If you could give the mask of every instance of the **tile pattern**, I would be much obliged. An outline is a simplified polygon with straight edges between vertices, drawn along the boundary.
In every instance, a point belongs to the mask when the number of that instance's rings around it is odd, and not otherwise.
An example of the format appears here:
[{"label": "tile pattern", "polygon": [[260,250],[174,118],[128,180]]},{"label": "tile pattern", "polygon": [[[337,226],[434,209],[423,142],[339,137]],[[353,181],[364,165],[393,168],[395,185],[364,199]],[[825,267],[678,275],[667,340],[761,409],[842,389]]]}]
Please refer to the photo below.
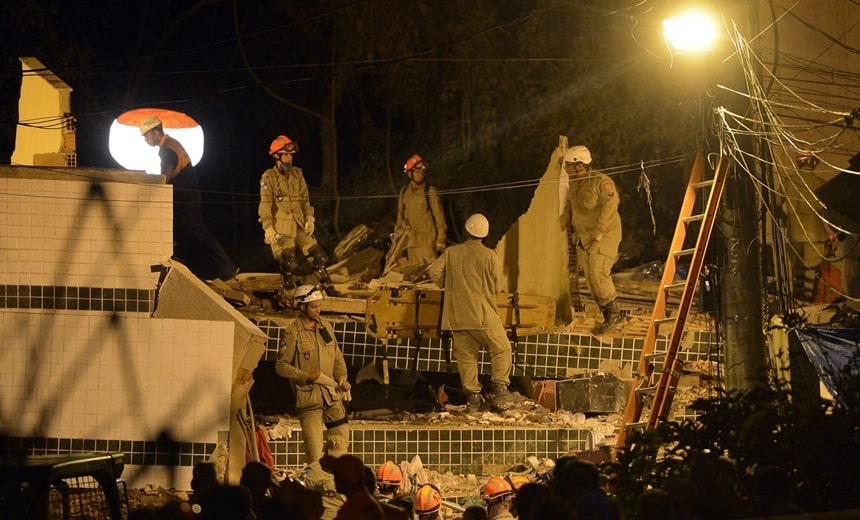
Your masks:
[{"label": "tile pattern", "polygon": [[86,287],[13,285],[0,285],[0,308],[13,309],[76,310],[86,311],[139,312],[148,313],[152,311],[156,291],[149,289]]},{"label": "tile pattern", "polygon": [[[568,377],[569,371],[597,371],[603,361],[614,360],[627,364],[638,362],[644,340],[640,337],[613,337],[608,343],[602,343],[596,336],[573,333],[536,334],[517,339],[513,374],[552,379]],[[416,340],[405,339],[385,342],[366,332],[364,323],[355,321],[332,323],[336,337],[349,366],[362,366],[387,357],[390,368],[400,370],[412,369],[416,359]],[[449,368],[446,360],[450,356],[440,338],[422,340],[417,352],[417,370],[441,373]],[[712,350],[717,337],[713,332],[693,332],[693,342],[678,355],[681,360],[688,361],[706,358]],[[283,327],[270,320],[257,320],[256,324],[266,333],[269,339],[263,360],[276,361],[278,344],[283,334]],[[479,368],[481,373],[488,374],[490,368],[488,355],[483,350],[479,355]],[[665,350],[667,340],[659,339],[656,348]],[[451,371],[457,363],[451,359]]]}]

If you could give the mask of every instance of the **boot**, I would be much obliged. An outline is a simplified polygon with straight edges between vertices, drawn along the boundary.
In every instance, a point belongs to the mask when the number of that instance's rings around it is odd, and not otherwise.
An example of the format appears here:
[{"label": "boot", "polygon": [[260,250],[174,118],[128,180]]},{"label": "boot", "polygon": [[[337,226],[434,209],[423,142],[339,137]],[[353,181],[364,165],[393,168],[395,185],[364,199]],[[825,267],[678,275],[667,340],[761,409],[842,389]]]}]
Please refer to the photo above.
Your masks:
[{"label": "boot", "polygon": [[483,400],[479,392],[468,392],[467,397],[466,407],[465,411],[468,413],[476,413],[481,411],[484,409],[484,405]]},{"label": "boot", "polygon": [[330,275],[329,275],[325,266],[322,266],[317,268],[318,277],[320,281],[326,295],[330,297],[341,297],[346,296],[337,290],[332,283]]},{"label": "boot", "polygon": [[616,328],[616,326],[620,323],[622,318],[620,310],[615,300],[612,300],[603,307],[604,322],[597,328],[597,333],[601,334],[609,332]]},{"label": "boot", "polygon": [[497,412],[504,411],[511,408],[517,404],[522,403],[525,399],[522,395],[517,392],[510,392],[505,383],[497,382],[493,381],[491,384],[492,393],[490,399],[490,404],[492,409]]}]

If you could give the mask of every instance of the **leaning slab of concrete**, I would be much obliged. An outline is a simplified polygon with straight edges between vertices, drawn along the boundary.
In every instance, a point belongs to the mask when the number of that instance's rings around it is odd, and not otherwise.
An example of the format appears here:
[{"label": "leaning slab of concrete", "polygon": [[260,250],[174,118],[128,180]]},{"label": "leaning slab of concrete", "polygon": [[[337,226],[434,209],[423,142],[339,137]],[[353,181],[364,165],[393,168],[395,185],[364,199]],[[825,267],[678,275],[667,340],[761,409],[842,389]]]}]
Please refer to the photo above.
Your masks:
[{"label": "leaning slab of concrete", "polygon": [[252,374],[265,350],[266,334],[193,274],[181,263],[173,261],[164,266],[156,297],[153,318],[222,321],[233,321],[234,325],[231,396],[229,406],[229,452],[225,478],[228,483],[238,484],[245,463],[246,441],[243,429],[236,416],[244,409],[250,389],[253,384]]}]

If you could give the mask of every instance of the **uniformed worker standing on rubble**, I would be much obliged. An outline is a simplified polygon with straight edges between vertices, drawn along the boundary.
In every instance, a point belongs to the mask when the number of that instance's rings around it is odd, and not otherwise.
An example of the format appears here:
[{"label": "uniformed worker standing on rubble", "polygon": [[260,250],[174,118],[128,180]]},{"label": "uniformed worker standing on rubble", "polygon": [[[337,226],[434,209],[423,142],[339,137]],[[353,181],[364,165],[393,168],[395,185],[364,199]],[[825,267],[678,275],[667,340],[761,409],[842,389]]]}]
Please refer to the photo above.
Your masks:
[{"label": "uniformed worker standing on rubble", "polygon": [[295,396],[296,412],[302,429],[306,453],[306,462],[310,464],[319,460],[323,453],[325,429],[329,438],[336,435],[349,440],[349,428],[343,401],[348,398],[351,386],[347,379],[347,369],[343,355],[335,339],[331,325],[320,317],[321,305],[324,295],[318,286],[302,285],[294,291],[294,305],[301,313],[286,329],[279,348],[275,369],[277,374],[289,380]]},{"label": "uniformed worker standing on rubble", "polygon": [[301,169],[293,165],[293,155],[299,151],[297,146],[288,136],[280,135],[270,144],[269,154],[275,164],[263,173],[260,184],[260,203],[258,209],[259,221],[263,226],[265,243],[271,246],[272,253],[279,266],[283,284],[285,290],[291,290],[296,286],[294,277],[299,261],[299,254],[308,259],[324,285],[324,289],[329,296],[339,296],[331,281],[325,266],[328,256],[314,237],[315,224],[314,209],[309,200],[309,190]]},{"label": "uniformed worker standing on rubble", "polygon": [[468,235],[464,242],[447,248],[430,267],[430,277],[436,284],[444,289],[444,297],[441,324],[442,329],[453,331],[453,356],[456,361],[462,387],[467,396],[467,411],[478,411],[482,408],[481,385],[479,381],[478,357],[481,346],[490,353],[491,373],[490,405],[498,411],[508,408],[516,398],[508,389],[512,364],[512,349],[499,313],[496,298],[501,288],[501,264],[495,252],[483,245],[483,239],[489,234],[489,222],[483,214],[475,213],[466,220],[465,229]]},{"label": "uniformed worker standing on rubble", "polygon": [[603,314],[604,322],[595,329],[594,333],[606,333],[615,328],[621,320],[620,310],[616,302],[616,290],[611,277],[611,270],[618,257],[619,246],[622,238],[621,220],[618,210],[620,200],[615,184],[609,176],[591,168],[592,159],[590,151],[585,146],[577,145],[566,151],[564,158],[564,170],[571,181],[560,222],[563,231],[572,225],[579,264],[584,273],[588,288]]},{"label": "uniformed worker standing on rubble", "polygon": [[446,246],[447,230],[444,212],[437,189],[426,182],[426,174],[427,164],[418,154],[410,157],[404,165],[404,172],[411,181],[401,190],[398,199],[397,217],[395,229],[395,236],[399,231],[408,233],[406,248],[408,265],[419,265],[432,263]]},{"label": "uniformed worker standing on rubble", "polygon": [[201,278],[229,280],[238,273],[238,269],[216,238],[209,230],[205,223],[201,208],[201,195],[196,173],[188,153],[178,141],[165,133],[161,119],[153,115],[142,119],[139,128],[146,143],[153,147],[158,147],[161,164],[161,174],[165,176],[168,184],[173,185],[173,228],[176,258],[187,264],[189,269]]}]

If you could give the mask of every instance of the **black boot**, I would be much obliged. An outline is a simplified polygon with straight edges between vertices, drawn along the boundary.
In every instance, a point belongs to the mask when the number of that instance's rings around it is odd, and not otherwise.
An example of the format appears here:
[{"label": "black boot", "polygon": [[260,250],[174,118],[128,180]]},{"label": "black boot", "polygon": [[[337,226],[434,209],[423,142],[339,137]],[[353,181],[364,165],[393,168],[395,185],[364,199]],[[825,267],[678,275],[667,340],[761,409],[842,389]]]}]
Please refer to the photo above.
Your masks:
[{"label": "black boot", "polygon": [[604,322],[597,328],[597,333],[601,334],[609,332],[615,329],[622,319],[620,310],[615,300],[612,300],[603,307]]},{"label": "black boot", "polygon": [[467,395],[466,409],[464,410],[468,413],[476,413],[484,410],[484,404],[482,396],[479,392],[468,392]]},{"label": "black boot", "polygon": [[505,383],[493,381],[491,384],[492,393],[490,399],[491,408],[495,411],[499,412],[509,409],[525,400],[523,396],[517,392],[510,392]]}]

